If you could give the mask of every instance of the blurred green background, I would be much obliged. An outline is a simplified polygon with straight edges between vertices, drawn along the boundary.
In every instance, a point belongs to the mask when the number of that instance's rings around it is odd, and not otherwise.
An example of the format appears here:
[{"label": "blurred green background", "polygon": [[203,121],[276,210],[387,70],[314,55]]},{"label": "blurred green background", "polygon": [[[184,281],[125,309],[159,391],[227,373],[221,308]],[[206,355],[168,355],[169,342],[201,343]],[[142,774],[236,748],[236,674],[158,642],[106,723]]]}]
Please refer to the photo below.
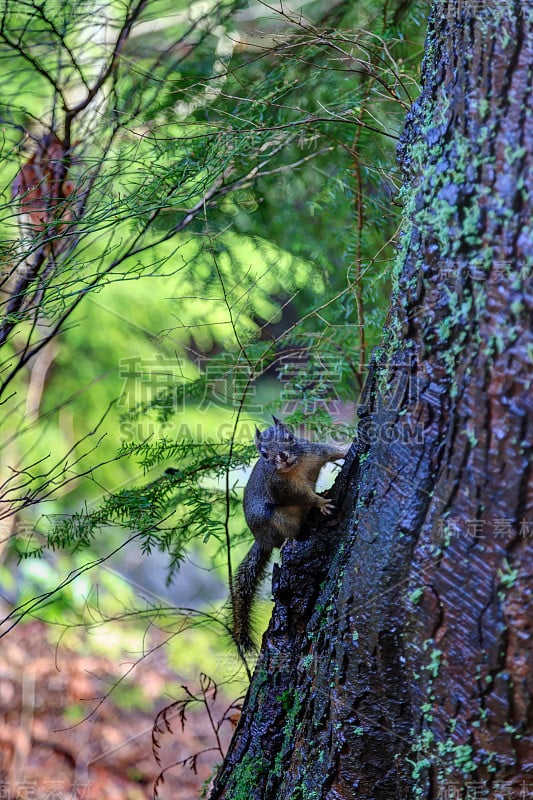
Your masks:
[{"label": "blurred green background", "polygon": [[[8,32],[0,41],[1,114],[0,217],[4,310],[20,266],[43,242],[35,232],[21,227],[20,206],[12,197],[12,182],[44,133],[53,131],[73,145],[68,177],[74,182],[73,203],[78,203],[70,248],[60,254],[33,294],[2,349],[3,411],[0,428],[3,499],[2,596],[12,621],[35,616],[60,626],[66,641],[90,652],[120,653],[132,639],[142,640],[150,626],[169,633],[169,662],[184,677],[201,669],[221,680],[237,673],[238,686],[246,682],[224,629],[229,540],[234,570],[250,543],[240,506],[241,492],[253,454],[253,428],[275,413],[312,435],[352,437],[356,422],[355,412],[371,350],[379,341],[393,286],[392,265],[401,210],[397,197],[401,182],[395,163],[395,149],[408,106],[417,96],[426,4],[395,6],[379,2],[211,3],[151,0],[141,7],[109,80],[67,124],[64,107],[79,104],[105,68],[126,11],[119,2],[44,2],[42,11],[5,1]],[[67,311],[58,335],[18,370],[20,353],[50,330]]]}]

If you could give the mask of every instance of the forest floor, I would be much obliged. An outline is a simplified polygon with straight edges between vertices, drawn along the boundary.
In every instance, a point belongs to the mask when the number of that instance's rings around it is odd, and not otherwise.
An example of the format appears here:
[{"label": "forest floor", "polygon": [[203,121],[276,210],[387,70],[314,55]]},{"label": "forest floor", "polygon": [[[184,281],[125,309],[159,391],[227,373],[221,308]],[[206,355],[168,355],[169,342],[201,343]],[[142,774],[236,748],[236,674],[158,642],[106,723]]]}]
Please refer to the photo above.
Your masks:
[{"label": "forest floor", "polygon": [[[215,764],[222,758],[205,706],[188,707],[183,728],[177,708],[168,712],[169,725],[161,724],[156,739],[161,764],[157,763],[152,744],[153,725],[157,714],[174,700],[184,696],[181,679],[168,665],[164,648],[150,642],[150,655],[139,660],[134,669],[129,670],[129,662],[117,663],[82,647],[78,653],[62,644],[54,645],[48,628],[43,622],[34,621],[18,625],[2,639],[0,669],[0,800],[142,800],[154,797],[154,784],[163,768],[206,750],[194,763],[196,773],[189,762],[165,772],[164,783],[158,783],[156,796],[164,800],[194,800],[200,796],[202,785],[210,779]],[[230,702],[219,692],[210,708],[214,720],[221,718]],[[222,748],[227,747],[235,719],[231,711],[231,719],[223,724],[220,732]]]}]

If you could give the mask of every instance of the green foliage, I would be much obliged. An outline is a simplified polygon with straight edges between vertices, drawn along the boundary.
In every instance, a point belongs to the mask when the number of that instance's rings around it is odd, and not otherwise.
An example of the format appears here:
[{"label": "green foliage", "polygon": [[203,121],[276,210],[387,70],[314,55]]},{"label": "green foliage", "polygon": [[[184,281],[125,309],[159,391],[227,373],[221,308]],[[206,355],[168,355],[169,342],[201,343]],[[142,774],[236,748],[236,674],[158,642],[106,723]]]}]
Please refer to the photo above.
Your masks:
[{"label": "green foliage", "polygon": [[[421,35],[416,4],[401,36],[387,11],[374,1],[307,4],[307,18],[254,2],[193,3],[150,0],[21,3],[5,0],[4,28],[0,32],[0,74],[2,84],[0,159],[0,222],[5,340],[0,342],[0,398],[6,412],[0,425],[7,518],[15,518],[13,547],[29,574],[27,555],[45,553],[44,570],[72,552],[74,561],[86,550],[96,563],[112,550],[117,536],[137,539],[146,554],[158,549],[167,555],[169,582],[193,545],[202,543],[203,564],[227,574],[228,544],[245,538],[239,495],[253,451],[253,430],[271,411],[319,436],[350,438],[369,351],[378,342],[387,307],[397,217],[395,147],[406,109],[417,92],[416,65]],[[63,167],[73,185],[65,216],[39,228],[23,220],[11,197],[12,181],[42,140],[43,132],[54,133],[64,145]]]},{"label": "green foliage", "polygon": [[[147,469],[164,460],[174,459],[180,468],[170,468],[159,478],[139,488],[124,489],[108,495],[97,509],[76,512],[55,523],[46,541],[46,547],[75,551],[91,546],[96,536],[103,533],[108,526],[117,525],[142,539],[142,551],[149,554],[156,547],[169,554],[168,581],[170,582],[183,557],[186,544],[198,536],[205,542],[212,536],[222,541],[225,524],[226,503],[233,510],[238,500],[234,492],[228,495],[215,484],[210,484],[208,480],[225,474],[229,470],[250,460],[256,450],[251,446],[233,446],[228,456],[229,443],[203,444],[160,440],[153,444],[123,445],[123,454],[139,456],[141,465]],[[27,555],[27,549],[20,554]]]}]

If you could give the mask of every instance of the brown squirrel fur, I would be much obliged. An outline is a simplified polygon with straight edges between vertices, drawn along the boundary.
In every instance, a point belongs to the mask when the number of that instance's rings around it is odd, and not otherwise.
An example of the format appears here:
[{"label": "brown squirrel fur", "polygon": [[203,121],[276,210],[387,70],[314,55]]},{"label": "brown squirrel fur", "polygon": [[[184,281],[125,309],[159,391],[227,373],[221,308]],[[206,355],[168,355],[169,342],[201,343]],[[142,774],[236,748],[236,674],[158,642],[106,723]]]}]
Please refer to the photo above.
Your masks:
[{"label": "brown squirrel fur", "polygon": [[311,508],[319,508],[324,515],[329,515],[335,510],[331,501],[316,494],[315,487],[320,470],[326,463],[344,458],[350,447],[349,443],[344,445],[316,443],[303,438],[297,438],[283,422],[273,417],[274,425],[261,433],[256,427],[255,441],[260,457],[252,471],[244,493],[243,503],[245,518],[255,540],[254,544],[242,562],[235,576],[232,595],[233,615],[233,636],[238,648],[243,653],[255,648],[251,635],[251,618],[253,605],[259,585],[265,573],[273,548],[282,546],[285,541],[296,538]]}]

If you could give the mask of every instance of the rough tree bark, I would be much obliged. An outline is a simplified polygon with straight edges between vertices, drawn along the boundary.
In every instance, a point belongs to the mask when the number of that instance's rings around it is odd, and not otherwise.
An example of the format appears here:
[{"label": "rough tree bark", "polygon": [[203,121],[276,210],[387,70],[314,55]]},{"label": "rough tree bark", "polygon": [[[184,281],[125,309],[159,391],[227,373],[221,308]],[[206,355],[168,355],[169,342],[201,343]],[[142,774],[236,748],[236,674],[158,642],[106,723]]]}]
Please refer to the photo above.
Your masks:
[{"label": "rough tree bark", "polygon": [[405,174],[405,223],[397,265],[397,283],[381,352],[374,357],[360,411],[359,437],[336,488],[340,516],[331,528],[310,526],[307,540],[288,545],[274,577],[275,608],[234,740],[213,787],[210,800],[263,800],[461,798],[516,799],[533,795],[531,596],[533,541],[533,478],[530,461],[533,443],[533,285],[533,128],[532,121],[533,9],[529,4],[504,0],[451,0],[433,5],[426,45],[421,96],[408,116],[399,155]]}]

